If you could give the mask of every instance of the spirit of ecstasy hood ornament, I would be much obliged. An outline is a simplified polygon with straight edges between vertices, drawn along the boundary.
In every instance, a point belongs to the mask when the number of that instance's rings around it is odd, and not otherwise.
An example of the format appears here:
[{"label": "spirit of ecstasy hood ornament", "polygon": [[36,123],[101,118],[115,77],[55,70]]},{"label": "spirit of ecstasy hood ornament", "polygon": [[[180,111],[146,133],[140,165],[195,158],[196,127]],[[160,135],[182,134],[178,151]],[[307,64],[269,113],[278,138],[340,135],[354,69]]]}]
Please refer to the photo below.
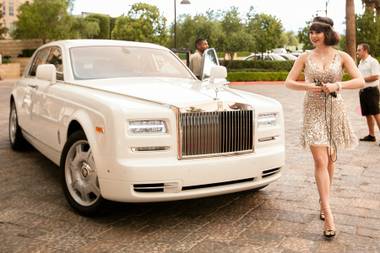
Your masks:
[{"label": "spirit of ecstasy hood ornament", "polygon": [[216,80],[212,78],[209,81],[209,86],[211,90],[212,88],[215,92],[215,95],[214,100],[219,100],[218,95],[219,92],[224,89],[225,84],[226,84],[225,80]]}]

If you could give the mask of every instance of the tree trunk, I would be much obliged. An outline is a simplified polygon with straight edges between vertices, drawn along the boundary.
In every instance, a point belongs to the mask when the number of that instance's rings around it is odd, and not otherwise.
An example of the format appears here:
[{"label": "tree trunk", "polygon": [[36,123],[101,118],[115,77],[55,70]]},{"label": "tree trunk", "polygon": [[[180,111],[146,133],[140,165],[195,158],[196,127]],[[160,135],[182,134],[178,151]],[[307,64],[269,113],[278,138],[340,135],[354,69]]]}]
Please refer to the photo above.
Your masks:
[{"label": "tree trunk", "polygon": [[346,46],[347,52],[355,61],[356,57],[356,34],[355,15],[354,0],[346,0]]}]

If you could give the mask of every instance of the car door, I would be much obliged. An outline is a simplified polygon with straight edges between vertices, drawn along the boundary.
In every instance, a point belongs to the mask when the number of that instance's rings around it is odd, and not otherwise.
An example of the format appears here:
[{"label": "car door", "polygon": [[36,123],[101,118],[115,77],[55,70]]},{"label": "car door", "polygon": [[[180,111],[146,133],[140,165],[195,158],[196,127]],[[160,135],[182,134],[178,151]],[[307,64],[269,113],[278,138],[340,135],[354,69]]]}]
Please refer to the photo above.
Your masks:
[{"label": "car door", "polygon": [[38,90],[36,90],[36,95],[35,106],[37,109],[33,111],[35,120],[37,125],[44,129],[38,132],[37,138],[45,144],[56,151],[60,151],[60,115],[63,115],[64,106],[64,102],[59,96],[59,86],[63,83],[64,79],[63,72],[62,51],[59,47],[53,46],[50,50],[48,57],[47,56],[46,64],[53,64],[56,69],[56,83],[51,83],[48,81],[42,80],[38,80]]},{"label": "car door", "polygon": [[38,80],[36,80],[36,71],[39,64],[45,64],[50,50],[50,48],[43,48],[36,52],[28,70],[25,73],[23,78],[19,82],[19,83],[23,90],[21,98],[21,106],[19,106],[18,111],[19,123],[23,130],[34,137],[36,137],[40,129],[36,123],[35,118],[35,114],[34,112],[38,109],[36,108],[37,92],[39,85]]},{"label": "car door", "polygon": [[210,77],[211,68],[214,66],[218,66],[220,65],[219,62],[217,55],[217,54],[214,48],[209,48],[204,51],[202,58],[202,69],[201,80],[204,80]]}]

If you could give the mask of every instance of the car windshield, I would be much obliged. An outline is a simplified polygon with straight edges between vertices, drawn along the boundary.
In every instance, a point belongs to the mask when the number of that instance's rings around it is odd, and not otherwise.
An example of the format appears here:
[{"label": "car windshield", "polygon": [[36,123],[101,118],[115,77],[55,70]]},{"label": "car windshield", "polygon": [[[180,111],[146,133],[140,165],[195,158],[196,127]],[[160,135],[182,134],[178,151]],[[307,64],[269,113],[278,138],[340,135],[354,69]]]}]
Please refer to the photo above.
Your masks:
[{"label": "car windshield", "polygon": [[76,47],[70,49],[70,54],[74,78],[79,80],[117,78],[128,77],[163,77],[186,78],[193,79],[193,77],[180,61],[170,52],[165,50],[140,47],[108,46],[92,46],[90,47]]}]

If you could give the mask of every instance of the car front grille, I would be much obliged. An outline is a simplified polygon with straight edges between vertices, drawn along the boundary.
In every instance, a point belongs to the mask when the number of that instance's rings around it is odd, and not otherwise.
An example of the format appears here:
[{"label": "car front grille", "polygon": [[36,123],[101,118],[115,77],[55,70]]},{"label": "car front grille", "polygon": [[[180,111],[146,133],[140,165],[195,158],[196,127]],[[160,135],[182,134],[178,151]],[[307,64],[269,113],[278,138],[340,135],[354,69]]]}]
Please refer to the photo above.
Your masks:
[{"label": "car front grille", "polygon": [[253,151],[253,140],[254,118],[254,114],[252,110],[244,110],[240,111],[201,112],[185,113],[181,113],[179,121],[180,125],[180,158],[189,158],[197,156],[201,156],[222,155],[232,153],[248,151]]}]

